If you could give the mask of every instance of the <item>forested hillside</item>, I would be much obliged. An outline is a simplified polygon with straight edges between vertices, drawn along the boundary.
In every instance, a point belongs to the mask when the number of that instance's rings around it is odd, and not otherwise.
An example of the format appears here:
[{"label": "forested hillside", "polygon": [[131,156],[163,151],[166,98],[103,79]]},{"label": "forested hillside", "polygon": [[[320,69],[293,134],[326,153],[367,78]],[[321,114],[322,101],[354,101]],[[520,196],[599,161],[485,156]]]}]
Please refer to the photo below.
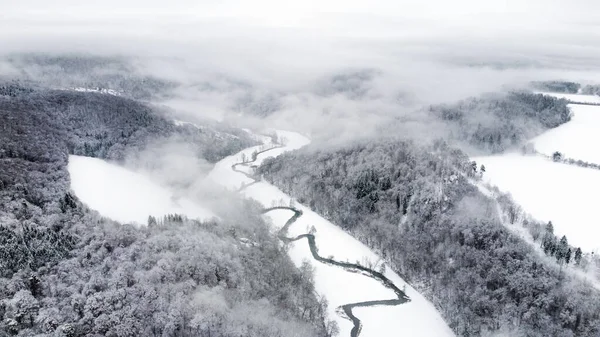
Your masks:
[{"label": "forested hillside", "polygon": [[[17,72],[18,76],[12,76],[30,84],[57,89],[64,89],[81,88],[98,90],[109,89],[118,94],[131,98],[145,101],[168,97],[171,95],[171,91],[176,87],[177,83],[145,74],[137,68],[130,59],[118,57],[107,57],[77,54],[67,55],[54,55],[30,53],[28,54],[16,54],[5,57],[5,61]],[[4,79],[1,73],[0,80]]]},{"label": "forested hillside", "polygon": [[450,128],[449,139],[458,141],[462,146],[466,145],[485,152],[498,153],[510,148],[515,147],[547,130],[558,126],[570,120],[570,112],[567,106],[567,101],[543,95],[524,92],[511,92],[506,94],[491,94],[476,98],[471,98],[452,104],[432,106],[428,109],[429,114],[443,121],[445,126]]},{"label": "forested hillside", "polygon": [[192,145],[198,157],[214,161],[255,143],[244,132],[213,125],[207,127],[177,126],[153,107],[128,98],[97,93],[54,90],[12,82],[2,87],[0,98],[0,335],[111,336],[325,336],[322,311],[326,304],[315,297],[310,268],[296,269],[262,220],[256,206],[228,197],[228,211],[217,212],[221,220],[201,223],[174,215],[161,219],[149,219],[149,228],[137,228],[112,222],[85,207],[69,191],[69,177],[66,168],[69,154],[79,154],[122,161],[129,151],[137,152],[153,141],[176,139]]},{"label": "forested hillside", "polygon": [[[225,156],[236,152],[253,143],[246,132],[219,125],[209,125],[201,129],[188,126],[178,126],[164,117],[166,112],[146,104],[127,98],[96,93],[28,88],[13,83],[10,87],[14,95],[0,95],[0,110],[4,111],[5,118],[12,119],[4,124],[9,128],[19,127],[20,124],[28,123],[29,129],[43,137],[44,133],[37,132],[36,127],[40,124],[56,137],[60,137],[68,148],[70,154],[82,155],[122,161],[126,150],[138,150],[147,145],[150,140],[173,138],[194,145],[201,156],[209,161],[214,162]],[[5,133],[3,137],[12,137],[13,133]],[[7,141],[5,146],[11,146],[12,141]],[[25,121],[15,121],[22,118]]]},{"label": "forested hillside", "polygon": [[[0,330],[12,335],[53,334],[59,336],[82,336],[93,335],[118,336],[324,336],[323,321],[324,304],[315,299],[310,268],[296,269],[260,217],[256,206],[246,205],[236,209],[246,215],[217,222],[202,223],[171,216],[157,220],[151,219],[149,227],[136,228],[111,222],[101,218],[75,201],[69,210],[51,215],[64,226],[61,231],[69,234],[71,247],[65,247],[62,258],[43,265],[33,263],[26,254],[29,249],[53,249],[51,240],[34,240],[44,235],[44,220],[39,218],[15,219],[12,225],[18,230],[12,235],[2,235],[2,256],[12,259],[23,257],[24,265],[13,275],[0,278]],[[252,245],[239,239],[251,237]],[[27,245],[13,242],[24,238]],[[32,231],[33,240],[26,236]]]},{"label": "forested hillside", "polygon": [[437,306],[452,329],[460,336],[475,336],[501,334],[513,336],[597,336],[600,332],[600,294],[585,284],[566,275],[554,264],[542,262],[530,246],[504,227],[498,217],[496,205],[468,181],[467,177],[475,177],[476,168],[461,151],[450,148],[441,140],[430,147],[418,145],[411,141],[374,140],[339,147],[319,150],[318,144],[264,162],[257,172],[288,193],[349,232],[385,257],[390,266],[413,284]]}]

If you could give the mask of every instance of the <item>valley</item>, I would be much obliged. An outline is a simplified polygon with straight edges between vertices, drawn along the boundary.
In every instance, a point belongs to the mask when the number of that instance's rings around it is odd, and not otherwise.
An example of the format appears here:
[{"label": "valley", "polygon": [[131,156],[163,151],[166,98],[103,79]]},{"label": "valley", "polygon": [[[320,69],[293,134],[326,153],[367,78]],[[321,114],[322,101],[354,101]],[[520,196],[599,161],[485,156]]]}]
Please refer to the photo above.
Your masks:
[{"label": "valley", "polygon": [[[303,136],[293,132],[277,131],[279,138],[284,140],[284,145],[265,152],[274,143],[248,149],[219,161],[208,177],[232,190],[240,189],[244,196],[256,200],[269,211],[264,215],[272,222],[275,231],[279,231],[279,237],[289,244],[289,255],[298,267],[305,261],[309,261],[315,271],[315,286],[318,294],[329,301],[328,317],[337,323],[341,336],[382,336],[408,335],[413,336],[454,336],[432,305],[403,279],[388,268],[383,267],[384,261],[364,245],[345,232],[270,184],[264,181],[255,182],[245,171],[239,172],[235,165],[246,160],[248,165],[259,165],[263,160],[307,145],[310,141]],[[383,282],[372,275],[353,271],[358,266],[366,266],[381,271],[387,281]],[[314,258],[315,250],[329,262]],[[253,153],[264,150],[252,161]],[[347,317],[350,311],[356,317]],[[287,239],[286,234],[296,239]],[[300,240],[305,237],[310,241]]]},{"label": "valley", "polygon": [[102,2],[71,0],[0,0],[0,74],[0,337],[600,337],[600,225],[597,214],[600,173],[600,1],[585,0],[570,2],[534,0],[276,1],[109,0]]},{"label": "valley", "polygon": [[[389,266],[383,258],[351,235],[262,178],[255,172],[267,159],[304,148],[312,142],[300,133],[279,130],[269,132],[270,136],[257,135],[245,128],[246,136],[262,144],[248,148],[217,162],[206,178],[206,183],[219,185],[232,192],[236,191],[262,205],[264,216],[271,224],[272,234],[280,240],[296,267],[303,269],[308,262],[314,273],[314,284],[317,297],[327,301],[326,314],[328,331],[343,336],[395,336],[399,333],[415,336],[453,336],[454,334],[433,304],[408,283]],[[483,183],[499,186],[501,191],[510,192],[518,204],[535,218],[542,221],[554,221],[556,235],[568,235],[570,245],[580,246],[586,252],[596,252],[599,247],[594,239],[592,210],[594,199],[581,194],[583,185],[592,190],[600,186],[600,171],[551,161],[552,148],[577,148],[570,140],[582,142],[589,122],[595,120],[594,106],[570,104],[573,118],[567,123],[544,133],[531,140],[538,155],[524,155],[508,151],[501,155],[471,158],[479,165],[484,164]],[[181,214],[191,219],[206,220],[215,218],[215,214],[206,207],[184,197],[174,197],[173,192],[154,182],[148,177],[98,159],[70,155],[68,168],[71,176],[71,187],[79,199],[105,216],[122,223],[144,224],[150,215],[159,219],[168,214]],[[202,128],[183,121],[174,121],[179,126],[192,125],[196,130]],[[402,225],[415,220],[403,215]],[[573,195],[582,195],[578,202],[572,202]],[[241,238],[239,242],[248,243],[254,239]]]},{"label": "valley", "polygon": [[[339,336],[395,336],[402,334],[413,336],[454,336],[433,306],[420,294],[397,274],[385,266],[385,262],[371,250],[348,234],[267,182],[254,177],[252,166],[259,165],[266,159],[303,147],[311,141],[296,132],[277,131],[277,137],[284,145],[272,143],[270,137],[254,136],[266,143],[242,151],[217,162],[207,179],[228,189],[242,193],[244,197],[258,201],[265,208],[264,215],[272,224],[273,230],[285,246],[292,260],[299,269],[306,261],[314,268],[315,288],[319,296],[325,298],[329,304],[327,314],[339,331]],[[71,178],[71,188],[80,200],[104,216],[125,224],[145,225],[149,215],[159,219],[169,214],[181,214],[191,219],[206,220],[215,216],[211,211],[186,198],[175,199],[171,191],[155,182],[149,177],[99,159],[76,156],[70,156],[68,168]]]}]

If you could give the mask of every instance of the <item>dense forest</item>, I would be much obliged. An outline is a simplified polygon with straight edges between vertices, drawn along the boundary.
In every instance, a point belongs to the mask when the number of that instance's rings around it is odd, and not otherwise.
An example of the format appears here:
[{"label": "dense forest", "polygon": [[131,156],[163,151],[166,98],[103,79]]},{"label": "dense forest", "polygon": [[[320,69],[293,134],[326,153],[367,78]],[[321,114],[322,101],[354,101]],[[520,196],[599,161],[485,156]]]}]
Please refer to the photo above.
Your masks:
[{"label": "dense forest", "polygon": [[[175,139],[195,146],[199,155],[209,161],[214,162],[225,156],[238,151],[254,143],[246,132],[221,125],[208,124],[200,128],[189,125],[177,125],[165,117],[168,112],[135,100],[124,97],[88,92],[28,88],[13,82],[3,86],[10,95],[0,95],[0,110],[3,114],[5,128],[20,128],[22,124],[27,126],[24,132],[30,131],[37,134],[36,126],[48,130],[41,135],[51,133],[63,139],[62,144],[68,148],[68,153],[121,161],[126,154],[126,150],[134,152],[147,144],[150,139]],[[7,141],[4,150],[18,156],[10,147],[12,142]],[[2,135],[6,138],[21,134],[18,130]]]},{"label": "dense forest", "polygon": [[[265,161],[258,171],[265,178],[347,231],[381,254],[393,269],[414,285],[436,305],[452,329],[460,336],[475,336],[499,334],[514,336],[593,336],[600,334],[600,294],[582,282],[565,274],[557,264],[544,262],[533,252],[533,248],[503,226],[495,202],[480,192],[469,180],[476,178],[477,169],[460,150],[453,149],[441,140],[430,146],[417,145],[413,141],[388,139],[367,141],[325,149],[317,144]],[[559,240],[548,244],[548,251],[557,249]]]},{"label": "dense forest", "polygon": [[[24,261],[16,273],[0,277],[0,330],[13,335],[50,334],[61,336],[103,335],[110,336],[307,336],[324,335],[323,313],[326,303],[315,299],[310,267],[296,269],[261,219],[256,205],[247,205],[238,209],[247,217],[200,223],[173,215],[159,221],[151,219],[150,226],[140,228],[114,223],[101,218],[75,201],[64,213],[52,214],[64,227],[60,230],[70,237],[69,247],[64,247],[61,258],[51,264],[29,259],[27,251],[33,249],[34,260],[39,250],[52,253],[52,238],[41,239],[46,233],[42,219],[15,219],[16,232],[2,235],[2,254],[13,258],[22,256]],[[243,237],[252,238],[252,244],[244,244]],[[19,243],[24,238],[27,245]]]},{"label": "dense forest", "polygon": [[163,110],[123,96],[45,88],[41,85],[29,86],[22,82],[6,82],[0,89],[0,335],[111,336],[326,336],[323,313],[327,303],[315,296],[310,267],[295,268],[260,216],[258,207],[227,195],[229,211],[218,212],[219,220],[200,222],[173,215],[160,219],[149,218],[149,227],[137,228],[112,222],[85,207],[69,190],[69,177],[66,167],[69,153],[122,161],[130,152],[137,152],[153,141],[176,139],[193,145],[198,157],[213,162],[256,143],[244,132],[218,125],[196,126],[188,125],[178,126],[163,116]]},{"label": "dense forest", "polygon": [[594,84],[589,84],[583,85],[579,83],[567,81],[539,81],[531,83],[531,87],[535,90],[550,92],[573,94],[594,95],[600,95],[600,85]]},{"label": "dense forest", "polygon": [[570,94],[577,94],[582,88],[581,84],[575,82],[567,81],[560,81],[557,80],[553,81],[536,81],[531,83],[532,88],[535,90],[547,92],[565,93]]},{"label": "dense forest", "polygon": [[582,94],[591,95],[595,95],[600,96],[600,85],[586,85],[582,88],[581,93]]},{"label": "dense forest", "polygon": [[451,129],[449,140],[457,140],[461,146],[466,145],[481,151],[499,153],[509,148],[518,146],[548,129],[556,127],[570,120],[571,114],[567,106],[568,101],[543,95],[524,92],[510,92],[505,94],[491,94],[475,98],[470,98],[456,103],[450,104],[431,106],[428,109],[429,114],[443,121],[445,125]]},{"label": "dense forest", "polygon": [[[177,83],[146,74],[129,59],[122,57],[106,57],[74,54],[70,55],[55,55],[31,53],[27,54],[22,54],[9,55],[5,60],[12,68],[16,69],[17,76],[8,76],[5,80],[11,77],[24,81],[29,85],[36,85],[56,89],[63,89],[84,88],[100,90],[107,89],[133,99],[148,101],[170,97],[172,90],[176,88]],[[0,74],[0,80],[2,80],[2,74]]]}]

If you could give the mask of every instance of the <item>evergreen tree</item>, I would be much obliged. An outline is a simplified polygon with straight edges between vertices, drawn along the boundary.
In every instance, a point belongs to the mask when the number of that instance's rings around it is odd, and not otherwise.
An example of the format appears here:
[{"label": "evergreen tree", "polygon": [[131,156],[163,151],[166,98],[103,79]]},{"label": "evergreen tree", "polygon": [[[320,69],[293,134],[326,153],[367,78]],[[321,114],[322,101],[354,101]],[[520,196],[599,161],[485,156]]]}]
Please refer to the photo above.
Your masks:
[{"label": "evergreen tree", "polygon": [[546,231],[544,235],[544,237],[542,241],[542,247],[544,251],[544,253],[550,256],[554,256],[557,252],[557,247],[558,245],[556,241],[556,237],[554,235],[554,230],[552,222],[550,220],[546,226]]},{"label": "evergreen tree", "polygon": [[557,152],[554,152],[552,157],[553,161],[557,162],[561,161],[563,156],[561,152],[555,151]]},{"label": "evergreen tree", "polygon": [[147,222],[148,226],[153,226],[157,225],[157,219],[153,216],[150,215]]},{"label": "evergreen tree", "polygon": [[578,247],[575,251],[574,256],[574,260],[577,265],[579,265],[581,261],[582,257],[582,252],[581,248]]},{"label": "evergreen tree", "polygon": [[475,173],[477,172],[477,163],[474,161],[472,161],[471,164],[472,172]]},{"label": "evergreen tree", "polygon": [[563,235],[555,250],[555,256],[558,262],[560,263],[564,261],[566,261],[566,257],[569,249],[567,237]]},{"label": "evergreen tree", "polygon": [[551,221],[550,220],[546,226],[546,231],[551,234],[554,234],[554,229],[553,225]]}]

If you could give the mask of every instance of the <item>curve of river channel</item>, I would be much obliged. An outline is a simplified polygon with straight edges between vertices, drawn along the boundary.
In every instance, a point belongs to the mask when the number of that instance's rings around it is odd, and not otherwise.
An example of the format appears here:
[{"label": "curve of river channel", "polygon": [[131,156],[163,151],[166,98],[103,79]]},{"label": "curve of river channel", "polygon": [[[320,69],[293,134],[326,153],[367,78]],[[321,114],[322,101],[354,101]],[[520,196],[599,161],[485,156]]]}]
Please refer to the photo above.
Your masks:
[{"label": "curve of river channel", "polygon": [[[288,229],[302,216],[303,212],[293,207],[280,206],[263,209],[262,214],[277,210],[287,210],[292,212],[293,214],[279,231],[277,235],[280,240],[285,243],[290,243],[304,239],[307,239],[313,259],[321,263],[339,267],[349,272],[359,273],[376,280],[386,287],[392,290],[396,294],[396,298],[385,300],[376,300],[345,304],[339,307],[341,310],[353,324],[350,337],[359,337],[362,326],[360,319],[353,314],[353,309],[359,307],[390,306],[396,306],[410,301],[410,298],[389,279],[381,273],[358,264],[337,261],[332,259],[322,257],[318,253],[318,248],[316,244],[316,237],[312,234],[304,234],[294,237],[287,236]],[[283,147],[279,145],[254,153],[250,160],[242,161],[231,166],[232,170],[244,175],[254,182],[242,186],[239,191],[259,182],[259,178],[238,168],[239,165],[249,166],[256,161],[259,154]]]}]

